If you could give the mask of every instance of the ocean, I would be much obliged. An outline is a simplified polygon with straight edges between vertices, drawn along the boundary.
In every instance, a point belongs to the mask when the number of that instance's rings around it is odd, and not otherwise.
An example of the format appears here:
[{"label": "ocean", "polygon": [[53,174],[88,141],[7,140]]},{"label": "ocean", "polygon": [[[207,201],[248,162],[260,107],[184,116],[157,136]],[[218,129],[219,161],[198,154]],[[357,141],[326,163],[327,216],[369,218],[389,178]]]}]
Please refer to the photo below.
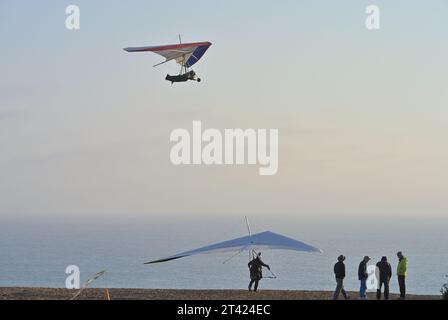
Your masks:
[{"label": "ocean", "polygon": [[[202,255],[154,265],[143,265],[148,261],[202,246],[246,235],[247,231],[243,218],[192,218],[186,217],[168,218],[152,218],[141,216],[134,218],[121,217],[117,219],[108,217],[90,219],[85,216],[81,219],[24,219],[10,218],[0,220],[0,287],[65,287],[67,265],[77,265],[80,269],[82,282],[103,269],[107,270],[106,275],[94,283],[92,287],[123,288],[219,289],[246,289],[248,282],[248,253],[244,252],[227,261],[233,254],[229,253]],[[258,218],[253,214],[253,233],[269,230],[306,242],[323,250],[323,254],[270,250],[263,251],[263,260],[270,265],[277,278],[261,280],[260,289],[309,290],[333,290],[335,286],[333,266],[339,254],[345,254],[347,270],[346,289],[357,291],[359,287],[357,276],[357,267],[363,256],[368,254],[372,259],[371,264],[375,264],[384,255],[388,257],[394,272],[397,264],[396,252],[400,250],[409,258],[408,292],[415,294],[439,294],[448,273],[448,236],[445,219],[412,220],[406,219],[336,219],[328,220],[293,218]],[[391,292],[399,292],[395,275],[391,282]]]}]

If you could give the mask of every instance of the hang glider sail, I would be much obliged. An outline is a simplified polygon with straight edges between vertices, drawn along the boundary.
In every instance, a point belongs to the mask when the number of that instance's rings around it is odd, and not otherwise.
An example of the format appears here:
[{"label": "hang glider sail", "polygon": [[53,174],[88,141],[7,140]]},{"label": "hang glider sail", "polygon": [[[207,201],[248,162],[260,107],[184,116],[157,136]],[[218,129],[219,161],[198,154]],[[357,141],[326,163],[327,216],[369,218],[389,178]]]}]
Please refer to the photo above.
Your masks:
[{"label": "hang glider sail", "polygon": [[165,58],[165,61],[155,65],[154,67],[168,62],[174,60],[181,66],[181,70],[178,76],[173,76],[167,75],[166,80],[173,82],[184,82],[190,80],[201,82],[201,79],[197,77],[193,70],[188,70],[201,59],[212,44],[211,42],[196,42],[194,43],[184,43],[169,45],[125,48],[124,50],[131,53],[138,52],[153,52]]},{"label": "hang glider sail", "polygon": [[285,236],[268,231],[266,232],[260,233],[222,242],[177,254],[166,258],[145,263],[146,264],[151,264],[160,263],[200,254],[204,254],[224,252],[240,252],[248,250],[250,251],[255,250],[274,249],[289,250],[307,252],[322,252],[321,250],[307,244]]},{"label": "hang glider sail", "polygon": [[170,45],[157,46],[139,47],[135,47],[125,48],[124,50],[128,52],[153,52],[160,55],[167,60],[155,66],[174,60],[179,64],[183,66],[191,67],[199,61],[212,44],[213,43],[207,42],[197,42],[195,43],[190,43]]}]

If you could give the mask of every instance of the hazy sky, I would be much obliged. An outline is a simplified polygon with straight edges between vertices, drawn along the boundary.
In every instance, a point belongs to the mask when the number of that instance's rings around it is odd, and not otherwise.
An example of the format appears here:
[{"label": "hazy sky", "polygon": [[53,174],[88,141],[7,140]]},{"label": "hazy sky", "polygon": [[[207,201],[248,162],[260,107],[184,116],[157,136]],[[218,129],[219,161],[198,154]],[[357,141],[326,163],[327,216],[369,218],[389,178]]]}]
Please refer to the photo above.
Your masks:
[{"label": "hazy sky", "polygon": [[[188,1],[34,1],[0,0],[0,216],[13,217],[78,215],[83,216],[223,216],[265,215],[313,217],[347,215],[444,216],[448,208],[448,150],[446,141],[448,134],[448,82],[447,1]],[[200,120],[206,128],[279,128],[279,171],[275,177],[258,176],[258,166],[194,167],[172,165],[169,158],[171,130],[191,127],[193,120]],[[179,32],[185,41],[211,41],[213,45],[195,69],[204,81],[172,86],[164,80],[166,74],[179,72],[174,63],[152,68],[161,58],[151,54],[127,54],[122,47],[176,43]],[[381,7],[381,31],[369,31],[364,27],[365,9],[370,3]],[[81,8],[81,31],[68,31],[65,27],[65,7],[75,3]]]}]

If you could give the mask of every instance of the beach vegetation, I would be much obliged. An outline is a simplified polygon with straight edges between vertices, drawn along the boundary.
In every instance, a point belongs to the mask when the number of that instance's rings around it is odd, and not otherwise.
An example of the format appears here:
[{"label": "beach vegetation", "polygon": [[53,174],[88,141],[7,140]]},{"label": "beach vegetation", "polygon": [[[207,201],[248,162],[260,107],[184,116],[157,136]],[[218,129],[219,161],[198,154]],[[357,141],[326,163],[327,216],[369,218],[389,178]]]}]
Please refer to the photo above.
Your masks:
[{"label": "beach vegetation", "polygon": [[[442,297],[444,300],[448,300],[448,282],[444,284],[443,285],[441,289]],[[445,276],[448,278],[448,275]]]}]

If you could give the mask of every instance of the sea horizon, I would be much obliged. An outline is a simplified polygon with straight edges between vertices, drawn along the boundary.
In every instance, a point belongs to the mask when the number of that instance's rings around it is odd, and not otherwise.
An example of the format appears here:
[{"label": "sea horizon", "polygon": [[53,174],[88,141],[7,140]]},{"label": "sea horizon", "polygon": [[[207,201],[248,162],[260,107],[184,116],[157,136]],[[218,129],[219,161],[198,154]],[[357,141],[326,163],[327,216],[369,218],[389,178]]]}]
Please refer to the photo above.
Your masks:
[{"label": "sea horizon", "polygon": [[[148,266],[145,262],[166,257],[176,253],[241,236],[245,236],[247,232],[243,219],[227,218],[197,220],[180,218],[176,221],[169,218],[152,219],[148,218],[132,219],[126,223],[110,221],[92,218],[77,222],[73,220],[48,221],[36,219],[3,222],[0,227],[0,250],[2,257],[0,264],[0,287],[31,287],[64,288],[67,276],[65,272],[67,265],[79,266],[81,283],[101,270],[106,270],[106,275],[95,282],[91,287],[104,288],[191,289],[247,289],[249,278],[247,264],[249,259],[248,252],[235,253],[205,254]],[[345,254],[347,267],[346,290],[358,291],[357,267],[363,256],[368,254],[372,259],[369,264],[375,265],[384,255],[388,257],[392,267],[391,292],[398,293],[398,286],[395,273],[397,264],[396,251],[403,251],[409,260],[408,283],[408,293],[424,295],[438,295],[448,272],[448,255],[440,244],[448,242],[448,236],[441,226],[425,226],[423,220],[399,224],[386,226],[380,229],[381,223],[374,224],[367,219],[354,219],[352,224],[332,222],[318,229],[318,220],[307,220],[300,226],[298,218],[291,219],[290,224],[272,219],[254,219],[253,233],[270,230],[305,242],[323,250],[322,254],[279,250],[263,250],[263,260],[270,265],[277,279],[262,279],[259,289],[329,291],[334,290],[335,284],[333,266],[339,254]],[[431,228],[431,233],[427,233],[427,228]],[[265,271],[265,276],[271,275]]]}]

